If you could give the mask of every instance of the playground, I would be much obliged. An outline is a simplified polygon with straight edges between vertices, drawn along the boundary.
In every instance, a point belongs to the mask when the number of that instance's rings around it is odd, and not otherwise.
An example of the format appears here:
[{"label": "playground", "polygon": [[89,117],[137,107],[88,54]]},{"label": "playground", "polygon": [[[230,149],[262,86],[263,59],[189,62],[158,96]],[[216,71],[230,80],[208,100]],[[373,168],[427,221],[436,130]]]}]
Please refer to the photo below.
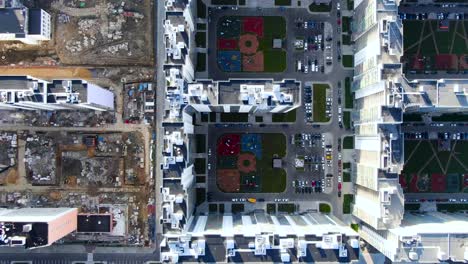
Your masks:
[{"label": "playground", "polygon": [[[281,158],[286,155],[286,137],[282,134],[225,134],[217,139],[217,151],[216,180],[218,188],[224,192],[247,192],[276,193],[283,192],[286,187],[286,173],[284,169],[280,168],[273,168],[272,161],[276,157]],[[267,144],[267,142],[276,142],[276,144]]]},{"label": "playground", "polygon": [[217,63],[220,69],[225,72],[283,72],[286,68],[286,51],[282,48],[273,48],[273,39],[279,39],[284,40],[286,36],[286,22],[284,18],[276,16],[258,17],[227,16],[220,19],[217,25]]},{"label": "playground", "polygon": [[468,39],[467,37],[468,21],[451,21],[445,24],[437,20],[404,20],[404,47],[405,47],[403,59],[407,66],[407,69],[413,71],[434,71],[438,70],[457,71],[462,71],[467,69]]},{"label": "playground", "polygon": [[407,140],[405,143],[405,163],[404,168],[400,177],[400,184],[405,191],[411,193],[420,192],[449,193],[468,192],[468,184],[465,180],[468,169],[468,141],[446,141],[440,142],[436,140]]}]

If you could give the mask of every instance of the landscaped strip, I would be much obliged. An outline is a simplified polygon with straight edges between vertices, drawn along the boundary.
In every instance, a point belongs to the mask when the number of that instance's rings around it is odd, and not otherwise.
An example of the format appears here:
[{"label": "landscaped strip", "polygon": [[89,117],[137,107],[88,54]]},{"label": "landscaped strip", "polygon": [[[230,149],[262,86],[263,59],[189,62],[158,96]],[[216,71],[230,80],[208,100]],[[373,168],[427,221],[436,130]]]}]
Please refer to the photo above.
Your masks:
[{"label": "landscaped strip", "polygon": [[350,194],[344,194],[343,199],[343,214],[350,214],[351,212],[351,204],[354,200],[354,195]]},{"label": "landscaped strip", "polygon": [[326,97],[327,89],[329,89],[329,85],[327,84],[313,84],[313,118],[314,122],[327,122],[331,119],[330,118],[326,116]]}]

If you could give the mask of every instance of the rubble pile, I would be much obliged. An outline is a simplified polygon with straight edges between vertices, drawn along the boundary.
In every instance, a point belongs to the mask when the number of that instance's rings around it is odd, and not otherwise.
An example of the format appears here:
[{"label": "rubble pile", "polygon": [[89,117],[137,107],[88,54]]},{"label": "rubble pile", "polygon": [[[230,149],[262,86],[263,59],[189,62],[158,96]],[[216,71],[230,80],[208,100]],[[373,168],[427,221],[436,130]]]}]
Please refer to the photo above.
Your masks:
[{"label": "rubble pile", "polygon": [[27,176],[29,176],[33,184],[55,184],[56,178],[56,146],[51,138],[35,135],[26,137],[25,162],[27,172]]}]

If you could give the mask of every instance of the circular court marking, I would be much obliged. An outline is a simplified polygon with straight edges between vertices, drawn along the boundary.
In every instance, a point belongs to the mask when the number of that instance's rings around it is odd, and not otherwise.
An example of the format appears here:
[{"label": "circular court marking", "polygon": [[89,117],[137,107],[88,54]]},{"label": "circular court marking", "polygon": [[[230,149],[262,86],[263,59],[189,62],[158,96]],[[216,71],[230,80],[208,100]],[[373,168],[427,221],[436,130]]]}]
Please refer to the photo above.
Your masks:
[{"label": "circular court marking", "polygon": [[247,173],[252,172],[256,170],[256,160],[255,155],[254,155],[250,153],[243,153],[238,156],[237,165],[238,170],[243,173]]},{"label": "circular court marking", "polygon": [[259,46],[259,42],[256,35],[250,34],[243,34],[245,35],[241,35],[239,39],[239,48],[241,53],[244,54],[255,54]]}]

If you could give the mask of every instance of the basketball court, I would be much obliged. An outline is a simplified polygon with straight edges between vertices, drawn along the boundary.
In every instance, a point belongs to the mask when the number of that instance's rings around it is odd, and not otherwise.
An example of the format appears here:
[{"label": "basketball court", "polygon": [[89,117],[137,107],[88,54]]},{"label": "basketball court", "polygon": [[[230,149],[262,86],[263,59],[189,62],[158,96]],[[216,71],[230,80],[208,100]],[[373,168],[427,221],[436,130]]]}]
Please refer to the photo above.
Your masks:
[{"label": "basketball court", "polygon": [[222,71],[229,72],[240,72],[241,70],[241,55],[240,51],[218,51],[217,62]]}]

